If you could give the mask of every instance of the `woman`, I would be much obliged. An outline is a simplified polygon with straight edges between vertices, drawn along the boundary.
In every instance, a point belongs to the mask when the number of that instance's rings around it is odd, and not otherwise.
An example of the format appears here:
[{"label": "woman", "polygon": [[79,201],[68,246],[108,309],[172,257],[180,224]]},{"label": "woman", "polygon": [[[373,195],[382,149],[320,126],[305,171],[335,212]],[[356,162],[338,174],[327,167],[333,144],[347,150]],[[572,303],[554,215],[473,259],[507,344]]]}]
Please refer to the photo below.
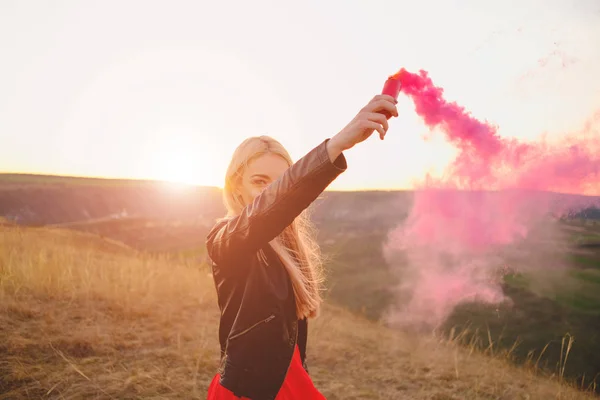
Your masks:
[{"label": "woman", "polygon": [[221,365],[209,388],[208,399],[278,399],[324,399],[311,382],[306,365],[307,319],[317,317],[322,300],[320,295],[321,273],[319,249],[310,230],[310,225],[304,211],[347,166],[343,152],[366,139],[376,130],[383,139],[389,127],[385,114],[397,116],[396,101],[392,96],[378,95],[373,98],[341,132],[324,141],[294,164],[281,144],[269,137],[255,137],[245,140],[235,151],[227,171],[223,194],[228,216],[215,224],[208,235],[206,243],[221,312],[219,335],[221,350]]}]

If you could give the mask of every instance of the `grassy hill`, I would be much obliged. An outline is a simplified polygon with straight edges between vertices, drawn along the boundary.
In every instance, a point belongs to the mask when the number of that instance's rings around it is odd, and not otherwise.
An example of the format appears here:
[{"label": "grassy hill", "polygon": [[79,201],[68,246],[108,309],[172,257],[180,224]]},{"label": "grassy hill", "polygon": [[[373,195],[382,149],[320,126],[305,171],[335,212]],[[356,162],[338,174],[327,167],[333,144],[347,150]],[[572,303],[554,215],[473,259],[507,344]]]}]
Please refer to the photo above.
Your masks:
[{"label": "grassy hill", "polygon": [[[2,226],[0,230],[0,399],[56,398],[67,399],[204,398],[218,361],[217,325],[218,313],[213,284],[206,266],[194,258],[162,259],[95,236],[55,229]],[[513,355],[491,348],[483,355],[473,346],[464,348],[458,339],[446,341],[430,336],[417,336],[395,331],[329,303],[322,316],[311,324],[308,354],[311,373],[317,387],[330,399],[582,399],[588,396],[564,383],[562,375],[548,376],[535,372],[535,364],[528,367],[515,367],[508,362]]]},{"label": "grassy hill", "polygon": [[174,185],[163,182],[126,180],[112,180],[47,176],[0,174],[0,215],[20,224],[42,226],[40,225],[73,223],[110,218],[114,219],[123,217],[138,218],[148,218],[164,220],[210,221],[224,213],[218,188]]},{"label": "grassy hill", "polygon": [[[135,260],[161,259],[159,265],[202,265],[205,256],[204,237],[215,219],[224,213],[219,190],[214,188],[173,187],[161,182],[92,179],[0,174],[0,227],[37,226],[45,227],[26,231],[29,238],[60,237],[67,254],[77,249],[92,259],[105,255],[126,256],[125,263]],[[567,240],[556,255],[565,261],[569,273],[552,275],[544,263],[550,256],[541,257],[539,266],[526,272],[504,275],[503,292],[512,301],[511,305],[490,306],[474,303],[465,303],[458,307],[438,332],[439,337],[456,337],[456,331],[462,334],[452,344],[498,354],[511,352],[510,362],[517,364],[532,364],[548,373],[578,381],[580,386],[593,387],[600,371],[600,301],[600,220],[595,219],[596,211],[574,213],[562,220],[552,222],[551,231],[558,229]],[[312,208],[313,217],[319,229],[319,240],[328,259],[328,303],[348,310],[355,315],[377,323],[389,308],[399,304],[398,296],[394,289],[401,279],[401,265],[390,266],[383,257],[382,246],[389,232],[406,218],[413,200],[413,192],[372,191],[368,192],[325,192]],[[559,205],[598,203],[600,199],[552,193],[531,193],[544,204],[553,203]],[[564,368],[564,337],[574,339]],[[344,312],[330,307],[332,313]],[[468,191],[460,196],[472,196]],[[115,282],[126,278],[114,277]],[[490,206],[490,213],[497,212]]]}]

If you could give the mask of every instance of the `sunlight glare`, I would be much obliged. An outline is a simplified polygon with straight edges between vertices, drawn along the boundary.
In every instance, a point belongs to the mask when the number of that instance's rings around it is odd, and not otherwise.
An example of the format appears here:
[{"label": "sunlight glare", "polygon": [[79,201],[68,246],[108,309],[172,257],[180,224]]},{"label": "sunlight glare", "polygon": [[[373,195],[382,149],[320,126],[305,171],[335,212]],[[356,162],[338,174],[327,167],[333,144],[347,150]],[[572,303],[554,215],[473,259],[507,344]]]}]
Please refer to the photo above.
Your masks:
[{"label": "sunlight glare", "polygon": [[151,142],[149,154],[152,165],[152,178],[162,181],[170,182],[175,184],[196,185],[200,183],[203,178],[200,174],[202,154],[200,154],[199,145],[196,141],[197,135],[186,130],[166,130],[162,130],[156,134]]},{"label": "sunlight glare", "polygon": [[199,178],[193,161],[190,154],[186,154],[186,149],[181,149],[181,153],[173,152],[165,154],[161,157],[160,167],[158,173],[157,179],[173,183],[186,184],[197,184]]}]

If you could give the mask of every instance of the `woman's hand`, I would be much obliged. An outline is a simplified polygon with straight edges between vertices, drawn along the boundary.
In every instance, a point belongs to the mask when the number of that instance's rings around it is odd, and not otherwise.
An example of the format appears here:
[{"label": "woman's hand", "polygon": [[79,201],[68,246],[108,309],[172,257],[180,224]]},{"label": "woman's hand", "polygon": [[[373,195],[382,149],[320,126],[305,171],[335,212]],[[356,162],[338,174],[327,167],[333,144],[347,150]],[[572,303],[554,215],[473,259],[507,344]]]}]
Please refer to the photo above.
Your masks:
[{"label": "woman's hand", "polygon": [[398,113],[396,105],[397,101],[392,96],[386,95],[377,95],[367,104],[345,128],[329,140],[327,147],[330,159],[333,161],[344,151],[365,140],[372,135],[374,131],[378,131],[380,137],[383,141],[388,129],[388,123],[386,114],[397,117]]}]

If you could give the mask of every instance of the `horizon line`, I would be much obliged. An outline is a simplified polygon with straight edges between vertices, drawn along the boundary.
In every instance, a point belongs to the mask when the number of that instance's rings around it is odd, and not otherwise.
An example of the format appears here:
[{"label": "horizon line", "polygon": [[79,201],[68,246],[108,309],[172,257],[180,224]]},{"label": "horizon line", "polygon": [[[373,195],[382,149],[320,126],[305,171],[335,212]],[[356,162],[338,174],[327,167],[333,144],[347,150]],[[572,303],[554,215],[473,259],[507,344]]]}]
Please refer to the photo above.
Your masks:
[{"label": "horizon line", "polygon": [[[73,175],[64,175],[44,173],[20,172],[0,172],[0,177],[13,176],[46,178],[97,181],[135,182],[149,184],[163,184],[167,186],[214,189],[223,190],[223,186],[211,185],[194,184],[164,180],[148,178],[130,178],[97,176]],[[600,197],[600,195],[562,192],[548,190],[511,188],[505,189],[480,189],[476,190],[460,189],[433,188],[428,190],[435,190],[439,191],[448,190],[466,192],[491,192],[514,191],[524,191],[567,195],[587,197]],[[325,192],[416,192],[423,191],[423,189],[407,188],[402,188],[345,188],[326,189]]]}]

